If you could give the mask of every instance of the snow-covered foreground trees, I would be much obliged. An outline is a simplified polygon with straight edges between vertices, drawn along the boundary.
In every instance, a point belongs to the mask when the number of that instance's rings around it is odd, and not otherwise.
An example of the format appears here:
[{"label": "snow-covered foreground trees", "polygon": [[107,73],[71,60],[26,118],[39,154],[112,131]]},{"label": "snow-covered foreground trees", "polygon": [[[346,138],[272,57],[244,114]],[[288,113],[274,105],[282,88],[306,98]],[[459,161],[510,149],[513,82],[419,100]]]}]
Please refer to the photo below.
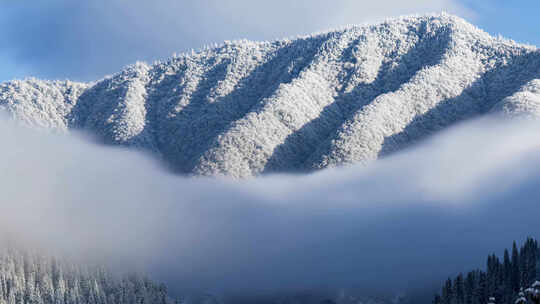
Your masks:
[{"label": "snow-covered foreground trees", "polygon": [[[482,304],[487,302],[492,303],[506,304],[521,303],[539,303],[540,297],[540,284],[537,280],[540,274],[540,249],[536,240],[529,238],[519,250],[515,242],[514,243],[511,251],[505,250],[502,263],[496,255],[489,255],[487,261],[487,271],[477,270],[471,271],[466,275],[460,274],[453,279],[449,278],[445,283],[442,289],[442,296],[436,295],[433,304]],[[523,292],[523,288],[528,288],[524,291]]]},{"label": "snow-covered foreground trees", "polygon": [[77,265],[69,262],[19,250],[2,248],[0,252],[0,304],[136,304],[166,304],[170,302],[165,286],[156,284],[144,276],[135,275],[115,276],[102,267],[93,267]]}]

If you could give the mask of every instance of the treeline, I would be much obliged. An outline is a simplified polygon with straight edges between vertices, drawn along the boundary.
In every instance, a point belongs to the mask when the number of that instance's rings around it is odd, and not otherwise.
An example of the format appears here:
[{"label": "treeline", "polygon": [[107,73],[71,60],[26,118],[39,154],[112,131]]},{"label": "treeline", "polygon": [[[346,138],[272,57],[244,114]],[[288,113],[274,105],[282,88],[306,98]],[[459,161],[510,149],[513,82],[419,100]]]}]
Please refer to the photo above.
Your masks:
[{"label": "treeline", "polygon": [[[449,278],[445,283],[440,294],[436,295],[433,304],[484,304],[488,303],[507,304],[515,304],[517,299],[526,299],[536,289],[532,288],[540,274],[540,252],[537,240],[529,238],[520,249],[514,242],[511,252],[506,248],[502,261],[495,254],[488,256],[487,261],[487,271],[475,270],[465,274],[460,274],[454,278]],[[525,294],[527,290],[529,295]]]},{"label": "treeline", "polygon": [[0,249],[0,304],[168,304],[172,301],[168,299],[166,288],[153,282],[147,278],[137,275],[128,275],[121,277],[116,277],[101,267],[87,267],[14,249]]}]

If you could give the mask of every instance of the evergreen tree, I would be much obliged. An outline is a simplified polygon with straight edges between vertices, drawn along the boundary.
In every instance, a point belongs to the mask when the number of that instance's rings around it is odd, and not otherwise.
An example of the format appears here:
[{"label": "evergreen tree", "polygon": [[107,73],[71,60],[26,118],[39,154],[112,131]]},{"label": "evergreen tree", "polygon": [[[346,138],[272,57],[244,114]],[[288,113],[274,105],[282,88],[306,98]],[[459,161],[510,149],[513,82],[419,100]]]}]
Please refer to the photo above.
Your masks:
[{"label": "evergreen tree", "polygon": [[459,304],[465,304],[465,292],[463,275],[461,273],[455,278],[453,286],[454,303]]},{"label": "evergreen tree", "polygon": [[446,282],[443,288],[442,293],[442,304],[453,304],[453,295],[452,280],[449,278]]},{"label": "evergreen tree", "polygon": [[147,278],[137,275],[132,275],[116,278],[101,267],[76,266],[67,262],[47,258],[36,254],[32,254],[11,249],[0,250],[0,304],[168,304],[172,303],[164,286],[156,284]]},{"label": "evergreen tree", "polygon": [[525,292],[526,295],[530,302],[534,304],[540,304],[540,283],[539,281],[535,281],[530,288],[528,288]]},{"label": "evergreen tree", "polygon": [[[488,255],[486,266],[486,271],[476,270],[470,272],[465,276],[461,273],[453,279],[449,278],[445,283],[442,289],[442,296],[436,296],[433,302],[444,304],[486,304],[486,299],[491,299],[493,303],[496,298],[498,303],[509,304],[516,303],[517,299],[522,303],[537,303],[536,300],[540,301],[540,282],[536,281],[540,266],[539,258],[540,254],[540,249],[536,240],[528,238],[526,242],[518,249],[516,242],[513,243],[511,255],[509,250],[505,250],[502,263],[495,254]],[[527,286],[533,286],[525,290],[524,296],[520,296],[520,289]]]},{"label": "evergreen tree", "polygon": [[520,272],[519,252],[517,248],[516,242],[513,243],[512,251],[511,266],[512,264],[511,278],[511,282],[512,292],[518,292],[520,289],[520,277],[521,279]]},{"label": "evergreen tree", "polygon": [[465,280],[464,286],[465,300],[465,304],[473,304],[474,294],[474,292],[476,288],[476,279],[475,272],[469,272]]},{"label": "evergreen tree", "polygon": [[515,304],[526,304],[527,302],[527,298],[526,300],[525,295],[523,291],[520,291],[518,299],[515,302]]},{"label": "evergreen tree", "polygon": [[511,301],[513,292],[511,279],[512,275],[512,264],[510,259],[510,255],[508,249],[505,249],[504,253],[503,266],[503,295],[504,293],[503,301],[506,303]]}]

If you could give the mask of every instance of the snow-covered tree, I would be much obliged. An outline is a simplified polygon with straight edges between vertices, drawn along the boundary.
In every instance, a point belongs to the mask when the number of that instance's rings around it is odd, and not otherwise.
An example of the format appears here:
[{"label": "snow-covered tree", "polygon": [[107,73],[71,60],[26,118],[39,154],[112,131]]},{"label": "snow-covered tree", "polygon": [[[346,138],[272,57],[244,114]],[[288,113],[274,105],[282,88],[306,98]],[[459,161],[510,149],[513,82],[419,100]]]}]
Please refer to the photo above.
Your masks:
[{"label": "snow-covered tree", "polygon": [[50,258],[34,253],[6,248],[0,250],[0,304],[170,304],[174,302],[169,299],[165,286],[154,283],[144,276],[132,274],[119,277],[107,272],[105,268],[73,264],[68,262]]},{"label": "snow-covered tree", "polygon": [[[540,282],[536,280],[539,274],[538,270],[540,262],[540,248],[536,240],[530,238],[520,247],[514,242],[511,252],[508,250],[504,250],[504,257],[502,261],[494,254],[489,255],[487,261],[487,271],[478,270],[470,271],[463,280],[463,275],[459,275],[454,279],[450,278],[443,284],[441,296],[437,295],[433,303],[450,304],[485,304],[487,299],[491,298],[496,299],[500,303],[531,303],[540,304],[537,302],[540,298]],[[532,286],[524,290],[519,286]]]},{"label": "snow-covered tree", "polygon": [[528,287],[525,291],[525,293],[527,297],[531,303],[540,304],[540,281],[535,281],[529,289]]},{"label": "snow-covered tree", "polygon": [[515,304],[526,304],[527,302],[527,298],[526,300],[525,295],[523,291],[524,290],[521,290],[518,296],[519,296],[517,300],[516,299]]}]

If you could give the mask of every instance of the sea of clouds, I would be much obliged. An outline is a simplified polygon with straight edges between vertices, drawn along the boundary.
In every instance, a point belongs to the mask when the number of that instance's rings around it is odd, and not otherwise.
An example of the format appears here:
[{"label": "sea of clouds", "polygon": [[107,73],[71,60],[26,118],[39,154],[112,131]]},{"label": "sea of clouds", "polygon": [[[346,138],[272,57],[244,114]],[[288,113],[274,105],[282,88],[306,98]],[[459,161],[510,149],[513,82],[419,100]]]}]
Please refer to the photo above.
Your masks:
[{"label": "sea of clouds", "polygon": [[430,289],[440,286],[441,280],[460,271],[483,266],[485,256],[493,252],[499,254],[515,240],[538,236],[540,207],[540,124],[529,121],[510,121],[493,118],[484,118],[459,125],[408,150],[369,164],[332,169],[308,175],[274,175],[244,180],[176,176],[170,173],[158,162],[145,154],[120,148],[97,145],[84,134],[58,135],[28,129],[6,121],[0,122],[0,229],[6,237],[81,259],[97,259],[120,268],[148,272],[155,279],[166,282],[173,293],[210,292],[216,294],[267,294],[300,290],[335,290],[346,288],[374,294],[389,294]]}]

